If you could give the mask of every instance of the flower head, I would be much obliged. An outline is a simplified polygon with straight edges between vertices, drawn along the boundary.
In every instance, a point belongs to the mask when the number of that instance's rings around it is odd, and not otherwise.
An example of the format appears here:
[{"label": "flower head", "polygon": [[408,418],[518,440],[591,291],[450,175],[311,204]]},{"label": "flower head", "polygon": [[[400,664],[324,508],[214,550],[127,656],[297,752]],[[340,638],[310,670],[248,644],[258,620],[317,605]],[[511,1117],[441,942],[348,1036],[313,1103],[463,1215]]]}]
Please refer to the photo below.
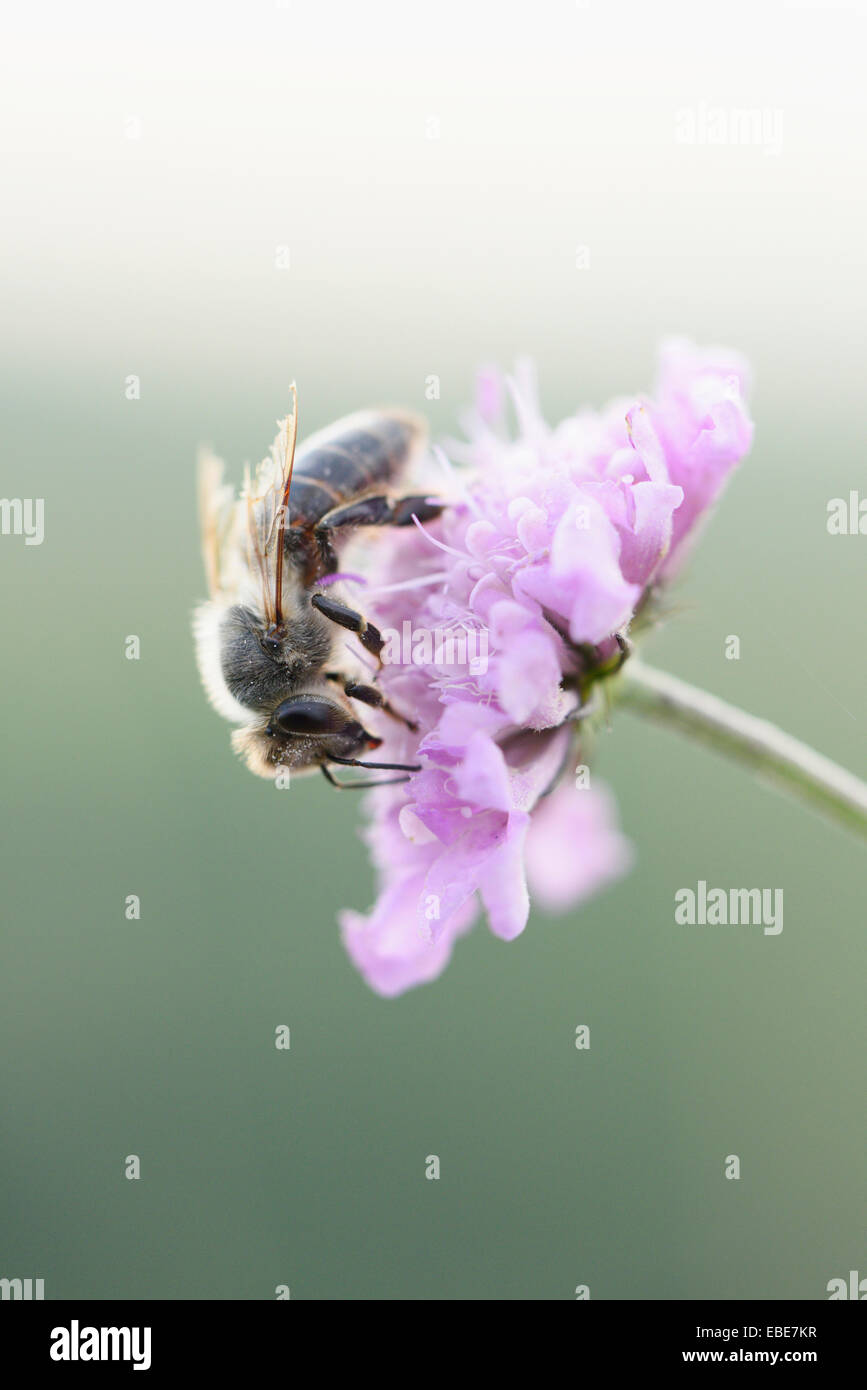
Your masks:
[{"label": "flower head", "polygon": [[[387,741],[388,760],[421,765],[406,783],[370,793],[366,837],[381,886],[369,915],[346,910],[340,921],[349,955],[375,990],[390,996],[438,975],[482,906],[492,932],[509,941],[527,925],[531,889],[541,905],[558,910],[576,903],[625,871],[630,857],[609,796],[599,785],[575,784],[576,747],[597,687],[623,661],[627,633],[678,565],[731,471],[750,446],[753,431],[742,400],[748,374],[739,357],[724,351],[700,351],[679,340],[664,347],[656,394],[613,404],[600,413],[581,411],[552,429],[542,418],[530,369],[524,364],[509,381],[490,371],[481,374],[464,441],[439,456],[443,471],[437,487],[450,501],[439,519],[399,534],[353,561],[368,579],[358,601],[387,638],[379,684],[389,702],[418,726],[412,731],[383,716],[377,730]],[[503,427],[507,398],[518,422],[513,437]]]}]

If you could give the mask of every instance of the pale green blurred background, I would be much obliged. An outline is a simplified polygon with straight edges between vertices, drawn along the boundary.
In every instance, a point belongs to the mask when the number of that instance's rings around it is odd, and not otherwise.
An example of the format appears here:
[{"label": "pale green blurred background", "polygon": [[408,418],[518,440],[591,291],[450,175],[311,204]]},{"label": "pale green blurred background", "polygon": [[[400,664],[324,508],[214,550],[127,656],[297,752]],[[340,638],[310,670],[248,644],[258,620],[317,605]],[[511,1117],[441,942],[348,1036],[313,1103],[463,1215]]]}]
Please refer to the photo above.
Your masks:
[{"label": "pale green blurred background", "polygon": [[[855,7],[571,4],[261,4],[40,7],[6,25],[3,128],[6,176],[3,495],[46,498],[45,544],[0,538],[3,596],[2,1078],[3,1132],[0,1276],[44,1277],[47,1297],[271,1299],[278,1284],[307,1299],[563,1299],[587,1283],[593,1298],[824,1298],[827,1280],[867,1266],[864,1220],[864,856],[858,842],[718,761],[624,715],[598,750],[638,858],[631,877],[561,921],[534,916],[523,938],[507,947],[478,926],[440,981],[390,1003],[373,996],[346,962],[334,921],[341,906],[368,906],[374,886],[356,830],[359,804],[314,782],[280,795],[237,765],[195,676],[188,615],[202,592],[192,465],[202,439],[239,466],[264,452],[295,376],[306,430],[368,402],[425,410],[435,436],[454,431],[479,363],[534,356],[549,417],[651,386],[657,338],[673,331],[742,348],[756,365],[754,455],[733,482],[676,596],[681,610],[644,654],[789,729],[864,776],[864,537],[827,535],[827,499],[867,486],[863,440],[863,326],[865,315],[862,16]],[[718,885],[784,887],[784,933],[674,926],[673,892],[701,878]],[[782,149],[677,144],[675,113],[704,104],[783,112]],[[124,920],[126,894],[142,896],[141,922]],[[141,661],[124,660],[126,635],[141,636]],[[291,1026],[291,1051],[274,1050],[277,1025]],[[141,1181],[123,1178],[130,1153],[142,1157]],[[442,1180],[424,1180],[425,1155],[436,1153]],[[424,401],[428,375],[441,376],[441,400]],[[741,637],[741,661],[724,659],[727,635]],[[730,1153],[741,1157],[740,1182],[722,1176]],[[573,1047],[580,1023],[591,1026],[590,1052]],[[141,377],[141,400],[123,398],[128,375]]]}]

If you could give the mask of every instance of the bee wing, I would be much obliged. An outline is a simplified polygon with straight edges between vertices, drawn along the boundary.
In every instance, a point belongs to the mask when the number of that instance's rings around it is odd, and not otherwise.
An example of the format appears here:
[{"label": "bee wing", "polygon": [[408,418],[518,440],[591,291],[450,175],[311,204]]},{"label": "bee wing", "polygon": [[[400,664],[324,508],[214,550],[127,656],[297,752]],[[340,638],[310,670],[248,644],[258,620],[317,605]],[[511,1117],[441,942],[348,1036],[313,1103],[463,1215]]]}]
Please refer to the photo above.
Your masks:
[{"label": "bee wing", "polygon": [[246,513],[245,557],[248,569],[259,576],[262,588],[263,611],[269,624],[279,620],[281,603],[283,538],[297,431],[297,395],[292,384],[292,409],[285,419],[279,422],[279,431],[268,457],[260,463],[253,475],[247,470],[241,501]]},{"label": "bee wing", "polygon": [[234,489],[223,481],[224,464],[211,450],[204,448],[199,451],[198,466],[198,492],[202,550],[211,598],[215,596],[224,588],[226,551],[232,526],[235,504]]}]

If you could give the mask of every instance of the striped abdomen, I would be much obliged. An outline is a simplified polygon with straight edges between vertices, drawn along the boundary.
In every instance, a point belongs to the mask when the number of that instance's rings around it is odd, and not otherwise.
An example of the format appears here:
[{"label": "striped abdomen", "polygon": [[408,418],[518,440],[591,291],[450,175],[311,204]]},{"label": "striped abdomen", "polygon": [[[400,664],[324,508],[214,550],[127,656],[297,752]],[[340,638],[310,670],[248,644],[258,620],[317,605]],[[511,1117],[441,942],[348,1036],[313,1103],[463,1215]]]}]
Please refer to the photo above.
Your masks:
[{"label": "striped abdomen", "polygon": [[394,412],[352,417],[312,437],[299,449],[295,460],[289,501],[288,528],[312,529],[321,523],[329,512],[359,498],[388,491],[403,469],[414,447],[423,437],[424,425],[411,416]]}]

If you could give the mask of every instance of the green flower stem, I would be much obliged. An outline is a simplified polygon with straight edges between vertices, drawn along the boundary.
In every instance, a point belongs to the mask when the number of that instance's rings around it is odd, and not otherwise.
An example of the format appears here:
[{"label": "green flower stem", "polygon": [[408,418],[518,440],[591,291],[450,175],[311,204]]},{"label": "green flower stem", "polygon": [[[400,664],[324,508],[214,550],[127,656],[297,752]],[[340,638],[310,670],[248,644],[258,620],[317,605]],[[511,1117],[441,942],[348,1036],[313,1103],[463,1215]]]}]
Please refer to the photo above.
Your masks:
[{"label": "green flower stem", "polygon": [[852,774],[767,721],[755,717],[679,679],[631,658],[612,684],[617,702],[652,720],[678,730],[731,757],[863,836],[867,836],[867,785]]}]

